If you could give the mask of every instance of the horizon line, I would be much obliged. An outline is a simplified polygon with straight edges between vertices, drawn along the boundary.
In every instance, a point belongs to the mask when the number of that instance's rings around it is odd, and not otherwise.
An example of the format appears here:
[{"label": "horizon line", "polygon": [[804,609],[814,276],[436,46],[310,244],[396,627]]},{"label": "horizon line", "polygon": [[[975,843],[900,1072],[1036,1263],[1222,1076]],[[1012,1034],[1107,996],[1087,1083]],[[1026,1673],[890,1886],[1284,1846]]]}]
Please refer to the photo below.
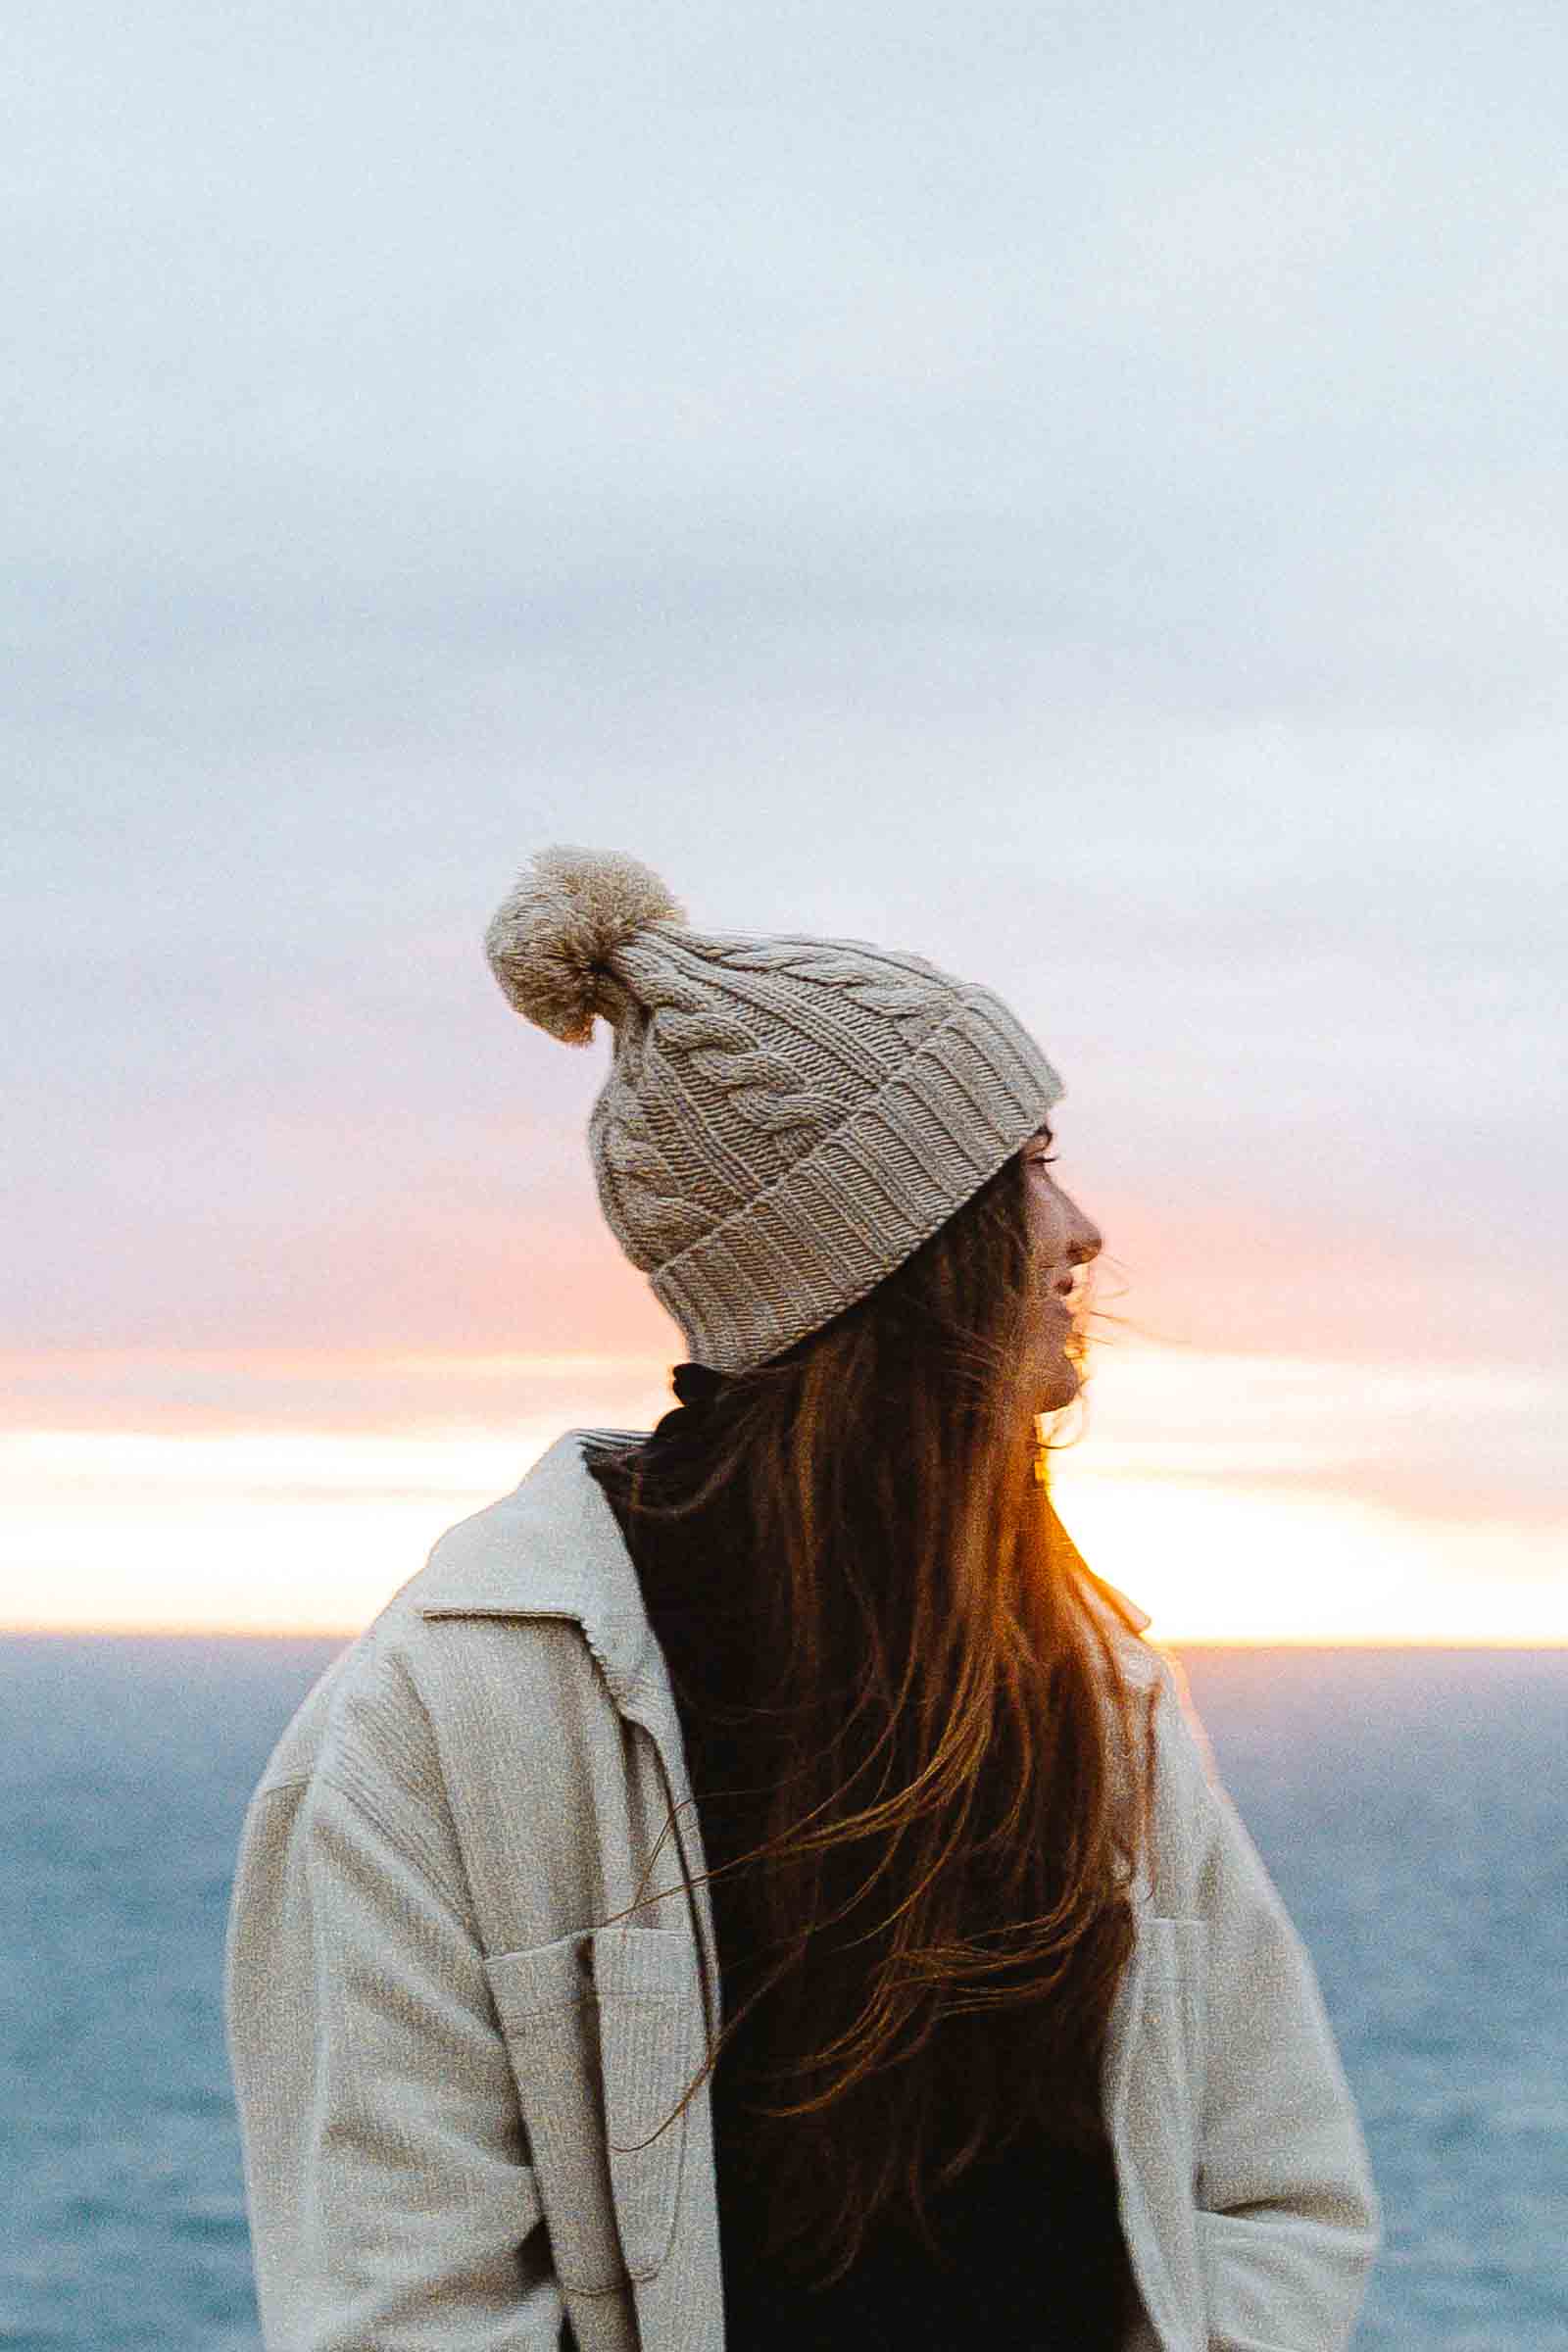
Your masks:
[{"label": "horizon line", "polygon": [[[1152,1646],[1227,1649],[1382,1649],[1386,1650],[1542,1651],[1568,1650],[1568,1636],[1474,1638],[1370,1635],[1298,1637],[1290,1635],[1231,1636],[1172,1634],[1150,1642]],[[38,1637],[151,1640],[208,1638],[264,1642],[311,1640],[352,1642],[370,1630],[373,1619],[353,1627],[325,1628],[320,1626],[134,1625],[16,1624],[0,1622],[0,1637]]]}]

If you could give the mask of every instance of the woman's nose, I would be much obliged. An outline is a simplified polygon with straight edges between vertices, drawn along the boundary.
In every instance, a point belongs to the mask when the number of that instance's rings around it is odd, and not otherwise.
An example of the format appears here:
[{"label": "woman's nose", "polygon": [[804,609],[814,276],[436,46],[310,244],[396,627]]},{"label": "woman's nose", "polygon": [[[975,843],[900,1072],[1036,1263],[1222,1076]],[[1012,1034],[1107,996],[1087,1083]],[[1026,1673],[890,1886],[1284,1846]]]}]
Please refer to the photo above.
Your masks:
[{"label": "woman's nose", "polygon": [[1069,1244],[1069,1258],[1074,1265],[1088,1263],[1101,1253],[1103,1246],[1102,1238],[1097,1226],[1075,1206],[1075,1228]]}]

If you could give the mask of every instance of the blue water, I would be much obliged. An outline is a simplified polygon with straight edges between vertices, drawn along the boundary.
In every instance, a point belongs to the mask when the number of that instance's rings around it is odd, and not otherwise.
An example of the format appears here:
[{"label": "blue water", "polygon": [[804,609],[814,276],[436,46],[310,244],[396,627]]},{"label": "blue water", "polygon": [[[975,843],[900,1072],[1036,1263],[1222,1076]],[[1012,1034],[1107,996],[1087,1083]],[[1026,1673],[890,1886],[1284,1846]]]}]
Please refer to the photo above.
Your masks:
[{"label": "blue water", "polygon": [[[1568,1652],[1207,1651],[1182,1653],[1226,1780],[1313,1953],[1371,2146],[1389,2230],[1355,2343],[1370,2352],[1568,2352]],[[0,2063],[0,2345],[91,2352],[259,2352],[238,2147],[221,2028],[221,1949],[235,1846],[245,1804],[283,1723],[341,1644],[333,1641],[0,1636],[3,2044]]]}]

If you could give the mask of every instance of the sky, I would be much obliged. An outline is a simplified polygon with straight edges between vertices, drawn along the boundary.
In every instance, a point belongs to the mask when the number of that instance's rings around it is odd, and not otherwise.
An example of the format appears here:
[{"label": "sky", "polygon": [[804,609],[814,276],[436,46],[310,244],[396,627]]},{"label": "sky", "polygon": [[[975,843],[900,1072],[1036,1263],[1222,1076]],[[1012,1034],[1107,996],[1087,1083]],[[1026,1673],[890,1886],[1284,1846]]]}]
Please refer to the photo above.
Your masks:
[{"label": "sky", "polygon": [[483,925],[535,848],[558,841],[630,851],[710,929],[870,938],[997,990],[1062,1072],[1058,1174],[1105,1235],[1091,1380],[1058,1429],[1053,1494],[1090,1563],[1180,1640],[1568,1642],[1564,1048],[1568,521],[1561,395],[1568,356],[1567,18],[1543,6],[438,6],[49,8],[23,0],[0,152],[13,317],[4,504],[8,1234],[0,1310],[0,1626],[358,1631],[419,1567],[442,1529],[509,1490],[564,1428],[657,1419],[684,1344],[601,1220],[584,1135],[610,1040],[568,1050],[510,1010],[482,957]]}]

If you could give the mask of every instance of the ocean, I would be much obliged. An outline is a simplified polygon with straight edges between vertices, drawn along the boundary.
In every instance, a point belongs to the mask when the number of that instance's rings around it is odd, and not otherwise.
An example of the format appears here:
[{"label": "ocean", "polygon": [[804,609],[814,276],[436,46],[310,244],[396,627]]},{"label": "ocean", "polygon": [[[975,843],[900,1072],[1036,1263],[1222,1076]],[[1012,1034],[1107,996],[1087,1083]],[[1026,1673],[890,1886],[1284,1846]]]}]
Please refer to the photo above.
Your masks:
[{"label": "ocean", "polygon": [[[1388,2232],[1355,2340],[1358,2352],[1568,2352],[1568,1651],[1188,1649],[1179,1652],[1225,1780],[1312,1953],[1370,2143]],[[0,1977],[8,2017],[0,2057],[0,2344],[32,2352],[259,2352],[239,2152],[220,2016],[223,1932],[237,1837],[246,1801],[289,1714],[343,1643],[337,1640],[0,1635],[4,1801]]]}]

